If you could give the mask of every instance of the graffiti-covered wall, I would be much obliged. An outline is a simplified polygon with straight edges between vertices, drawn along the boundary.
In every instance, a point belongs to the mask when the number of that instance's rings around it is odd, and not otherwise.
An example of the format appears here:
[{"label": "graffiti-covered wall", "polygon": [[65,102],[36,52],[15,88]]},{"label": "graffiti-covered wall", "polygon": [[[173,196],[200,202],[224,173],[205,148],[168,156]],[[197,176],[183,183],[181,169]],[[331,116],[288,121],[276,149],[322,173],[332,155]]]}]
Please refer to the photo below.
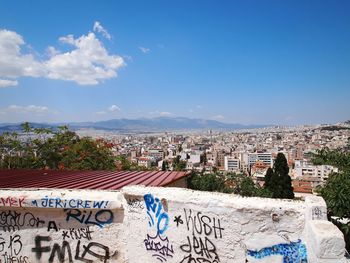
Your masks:
[{"label": "graffiti-covered wall", "polygon": [[312,196],[305,201],[294,201],[252,198],[244,198],[237,196],[193,191],[175,188],[148,188],[135,186],[125,188],[119,191],[44,190],[0,190],[0,263],[69,262],[125,262],[136,263],[167,262],[171,263],[266,262],[292,263],[311,262],[346,262],[344,256],[344,241],[338,229],[326,220],[326,209],[323,199]]}]

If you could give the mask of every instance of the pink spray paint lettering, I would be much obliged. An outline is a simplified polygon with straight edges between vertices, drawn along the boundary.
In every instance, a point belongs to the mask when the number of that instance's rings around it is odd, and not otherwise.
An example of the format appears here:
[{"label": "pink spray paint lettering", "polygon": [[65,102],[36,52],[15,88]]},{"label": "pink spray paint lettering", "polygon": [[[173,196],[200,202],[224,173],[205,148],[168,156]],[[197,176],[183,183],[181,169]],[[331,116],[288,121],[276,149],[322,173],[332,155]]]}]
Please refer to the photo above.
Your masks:
[{"label": "pink spray paint lettering", "polygon": [[0,197],[0,206],[9,207],[22,207],[23,203],[24,203],[25,197],[14,197],[10,196],[8,197]]}]

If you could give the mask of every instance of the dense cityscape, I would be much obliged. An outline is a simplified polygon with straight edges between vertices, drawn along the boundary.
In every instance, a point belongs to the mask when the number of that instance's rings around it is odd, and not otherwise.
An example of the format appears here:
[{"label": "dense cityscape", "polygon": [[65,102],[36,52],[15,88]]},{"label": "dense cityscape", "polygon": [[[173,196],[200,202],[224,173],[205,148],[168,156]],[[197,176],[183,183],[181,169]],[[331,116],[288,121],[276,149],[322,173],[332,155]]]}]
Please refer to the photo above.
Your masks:
[{"label": "dense cityscape", "polygon": [[314,165],[311,161],[313,154],[322,149],[348,149],[350,142],[350,122],[333,125],[315,125],[292,127],[273,127],[245,130],[237,130],[230,132],[221,132],[209,130],[201,132],[169,132],[139,135],[123,135],[91,130],[81,130],[76,133],[84,136],[88,135],[97,138],[103,138],[112,144],[113,153],[117,156],[123,156],[133,163],[145,169],[162,170],[175,170],[179,169],[176,162],[177,157],[182,163],[181,170],[194,171],[208,173],[219,171],[226,173],[242,173],[253,178],[256,183],[263,184],[265,175],[268,168],[273,166],[274,160],[279,152],[283,153],[287,158],[290,169],[290,175],[293,180],[294,192],[311,193],[318,185],[322,185],[327,179],[330,173],[337,172],[338,168],[328,165]]}]

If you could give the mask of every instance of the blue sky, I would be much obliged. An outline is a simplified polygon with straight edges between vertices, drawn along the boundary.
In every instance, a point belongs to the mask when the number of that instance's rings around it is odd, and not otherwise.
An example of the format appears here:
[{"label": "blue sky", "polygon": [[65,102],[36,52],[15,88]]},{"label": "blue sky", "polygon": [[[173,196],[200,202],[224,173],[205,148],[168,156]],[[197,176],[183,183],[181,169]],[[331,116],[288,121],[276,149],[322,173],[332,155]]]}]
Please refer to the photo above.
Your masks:
[{"label": "blue sky", "polygon": [[168,116],[214,119],[225,122],[249,124],[291,124],[332,123],[350,119],[350,1],[304,1],[299,0],[273,1],[248,0],[236,1],[44,1],[12,1],[3,0],[0,4],[0,122],[39,121],[52,122],[105,120],[115,118],[130,118]]}]

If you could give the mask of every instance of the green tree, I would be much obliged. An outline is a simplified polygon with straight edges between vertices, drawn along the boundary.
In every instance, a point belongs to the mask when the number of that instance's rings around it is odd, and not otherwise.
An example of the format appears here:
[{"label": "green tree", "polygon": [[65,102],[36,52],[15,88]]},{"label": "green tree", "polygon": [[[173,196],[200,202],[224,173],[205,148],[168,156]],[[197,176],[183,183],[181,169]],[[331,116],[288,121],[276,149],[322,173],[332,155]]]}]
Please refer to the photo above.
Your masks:
[{"label": "green tree", "polygon": [[224,193],[233,192],[226,186],[225,182],[225,179],[223,175],[213,173],[209,174],[207,174],[192,172],[190,176],[187,179],[187,183],[189,188],[195,190],[205,191],[216,192],[226,192]]},{"label": "green tree", "polygon": [[271,188],[271,179],[273,175],[273,171],[271,167],[269,167],[267,171],[265,176],[265,180],[264,187],[268,189],[269,188]]},{"label": "green tree", "polygon": [[328,212],[328,219],[338,226],[343,233],[345,238],[347,251],[350,251],[350,222],[344,223],[341,219],[350,219],[350,152],[343,152],[336,150],[332,151],[327,149],[324,149],[317,152],[313,158],[313,164],[325,164],[332,165],[339,168],[339,172],[330,174],[324,186],[318,187],[317,191],[326,201]]},{"label": "green tree", "polygon": [[269,191],[269,190],[262,188],[254,183],[251,177],[248,176],[243,174],[236,174],[235,173],[227,175],[227,183],[232,186],[233,193],[238,194],[244,196],[251,197],[255,196],[256,197],[271,197],[272,195]]},{"label": "green tree", "polygon": [[169,169],[167,160],[163,160],[162,165],[162,171],[167,171]]},{"label": "green tree", "polygon": [[264,189],[254,184],[253,180],[249,177],[245,175],[241,174],[229,174],[226,176],[220,173],[214,173],[206,174],[202,173],[192,172],[190,176],[187,179],[188,187],[195,190],[216,192],[231,193],[237,194],[245,196],[271,197],[271,193],[266,189]]},{"label": "green tree", "polygon": [[[67,126],[60,127],[55,132],[50,129],[43,129],[39,128],[33,130],[28,123],[22,124],[23,132],[27,134],[26,139],[22,139],[15,133],[5,133],[0,136],[0,150],[1,156],[0,167],[4,169],[16,169],[20,168],[33,169],[66,169],[73,170],[77,169],[82,170],[111,170],[115,168],[114,164],[115,160],[110,148],[107,144],[102,141],[95,141],[87,137],[80,138],[77,134],[69,130]],[[37,137],[33,139],[28,134],[28,133],[34,131]]]},{"label": "green tree", "polygon": [[107,144],[102,140],[97,140],[95,141],[87,137],[85,137],[80,139],[62,152],[62,155],[57,168],[63,169],[74,170],[115,170],[115,159]]},{"label": "green tree", "polygon": [[186,170],[187,162],[185,161],[180,160],[181,156],[179,155],[177,155],[173,160],[173,170],[176,171],[184,171]]},{"label": "green tree", "polygon": [[294,195],[291,178],[289,175],[289,170],[288,163],[283,153],[278,153],[273,167],[273,171],[268,170],[267,179],[267,184],[265,184],[265,188],[269,190],[272,194],[272,198],[282,198],[293,199]]},{"label": "green tree", "polygon": [[146,171],[155,170],[152,168],[148,168],[144,166],[140,166],[135,162],[130,161],[123,155],[119,155],[121,156],[116,157],[116,165],[118,170],[123,171]]},{"label": "green tree", "polygon": [[312,159],[312,163],[316,165],[323,165],[321,164],[331,165],[337,167],[341,170],[343,171],[350,170],[350,153],[348,152],[343,152],[339,150],[330,150],[326,148],[324,149],[318,150],[316,154],[313,154]]},{"label": "green tree", "polygon": [[29,133],[32,129],[29,123],[30,122],[24,122],[26,123],[22,123],[21,126],[22,129],[25,133]]},{"label": "green tree", "polygon": [[205,151],[201,156],[200,154],[200,163],[207,164],[207,156]]}]

